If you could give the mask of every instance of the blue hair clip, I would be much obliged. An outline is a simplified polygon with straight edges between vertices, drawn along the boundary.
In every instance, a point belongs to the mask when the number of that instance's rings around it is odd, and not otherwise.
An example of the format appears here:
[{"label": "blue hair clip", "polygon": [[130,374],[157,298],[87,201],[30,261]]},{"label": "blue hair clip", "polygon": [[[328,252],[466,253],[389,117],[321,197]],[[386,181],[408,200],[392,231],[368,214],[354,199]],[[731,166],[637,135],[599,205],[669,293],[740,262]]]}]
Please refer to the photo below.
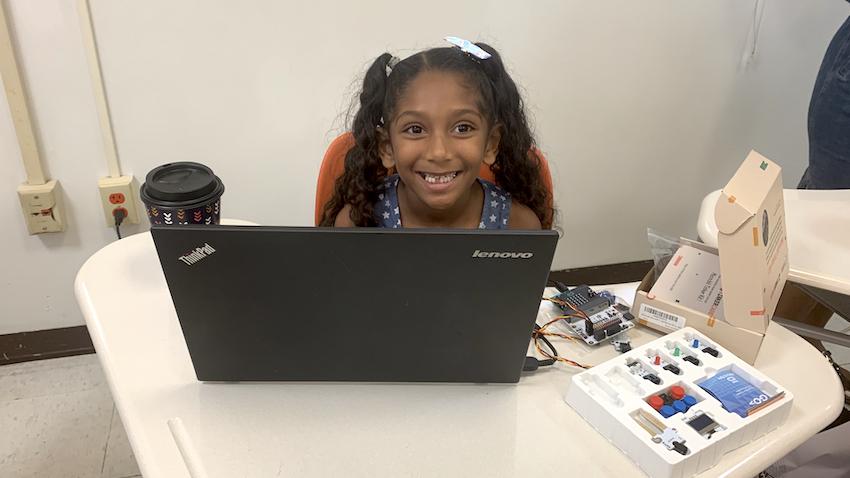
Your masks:
[{"label": "blue hair clip", "polygon": [[469,54],[481,60],[485,60],[491,57],[491,54],[490,54],[475,44],[467,40],[451,36],[449,36],[444,39],[464,52]]}]

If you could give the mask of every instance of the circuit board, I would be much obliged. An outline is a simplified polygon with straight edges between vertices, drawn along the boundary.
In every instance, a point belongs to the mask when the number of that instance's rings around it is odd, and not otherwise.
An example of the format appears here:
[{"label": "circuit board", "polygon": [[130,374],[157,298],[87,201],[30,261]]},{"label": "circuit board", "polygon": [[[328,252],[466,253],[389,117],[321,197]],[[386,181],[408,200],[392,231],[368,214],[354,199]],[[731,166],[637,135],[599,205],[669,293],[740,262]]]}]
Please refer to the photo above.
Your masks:
[{"label": "circuit board", "polygon": [[[597,293],[584,284],[569,291],[563,292],[554,297],[561,301],[571,305],[586,315],[589,318],[571,318],[567,322],[571,331],[589,345],[596,345],[618,335],[635,326],[634,319],[627,306],[613,302],[613,297]],[[571,307],[557,304],[566,314],[577,314]]]}]

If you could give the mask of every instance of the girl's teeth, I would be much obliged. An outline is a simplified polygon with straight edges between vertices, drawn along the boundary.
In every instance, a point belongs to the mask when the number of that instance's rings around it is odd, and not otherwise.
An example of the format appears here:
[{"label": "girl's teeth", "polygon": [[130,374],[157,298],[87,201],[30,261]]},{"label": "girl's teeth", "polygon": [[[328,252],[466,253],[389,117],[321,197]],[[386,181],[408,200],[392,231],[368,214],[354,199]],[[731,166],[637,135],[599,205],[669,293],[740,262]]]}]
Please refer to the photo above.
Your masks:
[{"label": "girl's teeth", "polygon": [[443,183],[448,183],[456,177],[457,173],[453,172],[445,175],[440,175],[422,174],[426,182],[434,184]]}]

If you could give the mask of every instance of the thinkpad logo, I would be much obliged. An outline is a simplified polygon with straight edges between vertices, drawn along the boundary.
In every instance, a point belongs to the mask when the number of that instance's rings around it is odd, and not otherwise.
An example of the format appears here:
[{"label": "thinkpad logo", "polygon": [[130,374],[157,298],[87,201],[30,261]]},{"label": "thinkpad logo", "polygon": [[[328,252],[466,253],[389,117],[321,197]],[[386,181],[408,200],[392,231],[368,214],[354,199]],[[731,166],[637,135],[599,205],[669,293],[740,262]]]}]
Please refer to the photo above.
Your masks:
[{"label": "thinkpad logo", "polygon": [[488,258],[511,259],[527,259],[532,258],[534,254],[530,252],[483,252],[477,249],[472,255],[473,258]]},{"label": "thinkpad logo", "polygon": [[216,252],[214,248],[207,243],[205,243],[204,246],[194,249],[194,251],[185,254],[177,259],[190,266],[202,260],[208,256]]}]

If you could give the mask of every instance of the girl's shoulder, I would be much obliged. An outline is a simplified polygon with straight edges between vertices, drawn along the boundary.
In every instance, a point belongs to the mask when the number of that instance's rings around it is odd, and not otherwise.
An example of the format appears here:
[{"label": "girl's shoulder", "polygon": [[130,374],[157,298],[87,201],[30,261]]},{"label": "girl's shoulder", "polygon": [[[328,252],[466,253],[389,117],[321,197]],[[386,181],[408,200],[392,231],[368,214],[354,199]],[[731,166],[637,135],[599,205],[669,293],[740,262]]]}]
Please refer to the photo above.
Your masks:
[{"label": "girl's shoulder", "polygon": [[350,215],[352,209],[350,204],[345,204],[336,216],[333,227],[356,227]]},{"label": "girl's shoulder", "polygon": [[512,212],[509,218],[508,225],[508,229],[514,229],[537,230],[542,229],[542,225],[537,215],[528,207],[523,204],[514,201],[512,207]]},{"label": "girl's shoulder", "polygon": [[507,208],[508,212],[503,215],[507,216],[507,228],[512,229],[541,229],[542,227],[540,220],[532,210],[523,204],[512,199],[510,193],[494,183],[482,178],[477,178],[481,184],[485,194],[485,215],[489,205],[492,208]]}]

